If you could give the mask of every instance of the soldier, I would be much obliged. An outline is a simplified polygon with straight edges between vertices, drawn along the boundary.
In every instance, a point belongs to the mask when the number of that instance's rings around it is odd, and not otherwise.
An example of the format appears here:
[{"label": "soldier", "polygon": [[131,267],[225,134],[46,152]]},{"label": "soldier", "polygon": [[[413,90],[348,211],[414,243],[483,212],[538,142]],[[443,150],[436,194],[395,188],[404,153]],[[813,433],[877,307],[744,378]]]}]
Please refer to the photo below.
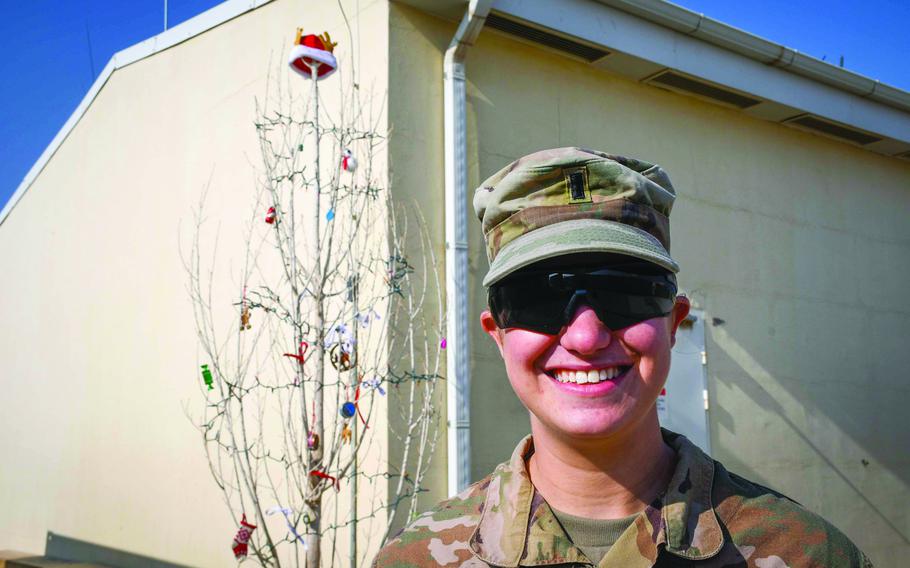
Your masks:
[{"label": "soldier", "polygon": [[680,269],[669,253],[669,217],[676,194],[664,170],[651,163],[579,148],[562,148],[538,152],[517,160],[486,180],[475,192],[474,207],[482,223],[491,267],[483,282],[488,289],[489,309],[481,313],[481,325],[499,348],[512,388],[530,413],[531,434],[518,445],[510,460],[457,496],[415,519],[381,550],[374,567],[450,566],[751,567],[869,567],[870,561],[838,529],[781,494],[732,474],[682,436],[659,428],[655,402],[667,378],[676,330],[689,312],[689,300],[677,294],[675,273]]}]

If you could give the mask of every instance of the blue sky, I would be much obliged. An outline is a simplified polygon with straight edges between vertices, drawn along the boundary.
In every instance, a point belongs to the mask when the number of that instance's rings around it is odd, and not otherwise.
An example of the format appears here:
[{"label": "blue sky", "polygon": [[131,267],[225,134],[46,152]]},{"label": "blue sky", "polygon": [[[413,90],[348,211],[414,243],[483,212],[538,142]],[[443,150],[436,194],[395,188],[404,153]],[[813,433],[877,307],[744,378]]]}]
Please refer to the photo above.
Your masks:
[{"label": "blue sky", "polygon": [[[0,54],[0,164],[0,209],[5,205],[23,178],[71,114],[114,52],[162,32],[164,21],[164,0],[0,0]],[[864,2],[840,0],[678,0],[678,4],[744,30],[837,64],[843,55],[845,68],[910,91],[910,36],[906,27],[910,19],[910,3],[906,0],[868,0]],[[171,27],[219,3],[215,0],[168,0],[168,22]]]}]

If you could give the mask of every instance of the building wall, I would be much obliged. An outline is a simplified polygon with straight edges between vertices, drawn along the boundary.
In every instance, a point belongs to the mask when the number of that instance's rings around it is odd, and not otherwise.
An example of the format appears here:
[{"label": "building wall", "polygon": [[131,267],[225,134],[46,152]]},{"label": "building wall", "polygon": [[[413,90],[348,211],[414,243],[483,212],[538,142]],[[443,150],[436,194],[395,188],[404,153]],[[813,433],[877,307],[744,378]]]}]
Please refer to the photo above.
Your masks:
[{"label": "building wall", "polygon": [[[910,390],[903,378],[910,363],[910,352],[903,347],[910,328],[900,288],[910,277],[910,163],[746,116],[739,112],[639,84],[485,30],[467,58],[470,187],[517,157],[542,148],[579,145],[658,162],[668,170],[680,195],[672,218],[673,254],[682,266],[680,285],[706,316],[711,438],[714,456],[736,472],[781,491],[834,522],[881,566],[898,565],[909,551],[910,516],[905,505],[910,497],[910,432],[902,421]],[[391,45],[410,51],[408,61],[391,61],[390,81],[402,98],[390,105],[390,121],[404,142],[390,152],[397,189],[421,194],[439,210],[436,238],[443,243],[441,58],[456,26],[406,7],[393,6]],[[477,480],[507,458],[516,441],[529,431],[526,413],[510,390],[498,353],[477,324],[472,335],[472,475]],[[471,221],[471,313],[478,314],[486,306],[481,280],[488,267],[477,222]]]},{"label": "building wall", "polygon": [[[106,86],[0,228],[0,257],[4,266],[0,284],[0,309],[6,315],[0,329],[0,383],[4,392],[3,429],[0,433],[0,547],[42,553],[46,531],[193,566],[225,566],[235,562],[229,545],[238,527],[209,473],[200,434],[193,425],[205,405],[198,368],[206,359],[198,345],[180,250],[189,251],[194,228],[192,211],[207,186],[208,247],[216,228],[220,234],[214,303],[224,330],[236,329],[235,301],[244,230],[251,216],[262,169],[255,129],[256,103],[278,96],[273,77],[291,77],[285,62],[297,25],[311,32],[331,31],[343,66],[357,60],[360,84],[379,93],[368,106],[380,131],[385,129],[383,96],[386,90],[387,2],[376,1],[343,2],[352,31],[349,36],[336,3],[278,0],[113,73]],[[359,533],[362,562],[377,545],[382,532],[371,525]],[[339,80],[349,67],[322,83],[327,106],[339,105]],[[287,532],[279,515],[265,521],[281,538]],[[347,536],[342,534],[335,564],[346,564]],[[385,180],[385,154],[377,158],[376,180]],[[301,98],[305,100],[309,90],[300,79],[290,79]],[[379,447],[387,445],[381,421],[376,432]],[[385,513],[380,509],[373,522],[381,527]]]},{"label": "building wall", "polygon": [[[406,16],[413,11],[396,3],[390,3],[388,68],[389,176],[395,206],[400,218],[409,224],[406,251],[421,266],[426,262],[425,279],[439,278],[439,292],[444,295],[445,267],[443,151],[443,98],[440,55],[445,48],[442,44],[444,34],[428,33],[425,29],[411,25]],[[419,511],[425,510],[447,496],[446,383],[441,381],[436,386],[437,432],[426,479],[428,491],[419,495]],[[427,323],[437,325],[444,335],[445,297],[432,293],[425,296],[423,309]],[[390,455],[398,455],[400,449],[393,435],[390,439]],[[440,374],[445,375],[445,360],[442,356]],[[394,525],[396,529],[404,524],[405,519],[399,519]],[[422,243],[421,232],[425,233],[427,241]]]}]

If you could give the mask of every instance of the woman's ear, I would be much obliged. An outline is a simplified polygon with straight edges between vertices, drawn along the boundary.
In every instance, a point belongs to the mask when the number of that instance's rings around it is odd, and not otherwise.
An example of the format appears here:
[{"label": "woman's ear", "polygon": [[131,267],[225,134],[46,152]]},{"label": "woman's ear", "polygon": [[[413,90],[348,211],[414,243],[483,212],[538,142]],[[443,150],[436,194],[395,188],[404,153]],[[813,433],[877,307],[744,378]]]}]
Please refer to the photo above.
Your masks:
[{"label": "woman's ear", "polygon": [[686,296],[682,295],[678,295],[676,298],[675,304],[670,315],[671,319],[671,346],[675,345],[676,337],[676,333],[680,325],[685,319],[689,313],[691,306],[690,302]]},{"label": "woman's ear", "polygon": [[487,309],[482,312],[480,316],[480,322],[483,329],[493,340],[496,344],[502,356],[503,349],[503,332],[497,325],[490,311]]}]

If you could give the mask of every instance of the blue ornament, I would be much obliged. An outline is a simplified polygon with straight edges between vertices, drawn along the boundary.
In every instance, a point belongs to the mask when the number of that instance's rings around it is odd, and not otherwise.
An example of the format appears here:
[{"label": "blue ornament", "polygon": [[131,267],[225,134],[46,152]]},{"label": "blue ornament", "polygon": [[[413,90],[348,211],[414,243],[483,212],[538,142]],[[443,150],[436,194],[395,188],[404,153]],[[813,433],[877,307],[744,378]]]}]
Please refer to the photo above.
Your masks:
[{"label": "blue ornament", "polygon": [[356,412],[356,408],[354,403],[350,402],[345,402],[340,409],[340,413],[343,418],[348,419],[354,416]]},{"label": "blue ornament", "polygon": [[331,221],[334,219],[335,215],[334,209],[332,208],[327,212],[326,217],[327,221]]}]

